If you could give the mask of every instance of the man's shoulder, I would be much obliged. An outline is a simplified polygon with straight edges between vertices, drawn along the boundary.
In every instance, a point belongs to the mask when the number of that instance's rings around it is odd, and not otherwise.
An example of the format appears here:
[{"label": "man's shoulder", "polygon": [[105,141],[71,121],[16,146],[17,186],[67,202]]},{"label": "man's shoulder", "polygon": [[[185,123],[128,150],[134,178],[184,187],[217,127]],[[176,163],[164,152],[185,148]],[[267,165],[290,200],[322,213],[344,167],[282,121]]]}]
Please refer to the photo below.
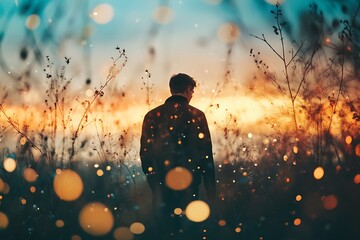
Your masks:
[{"label": "man's shoulder", "polygon": [[205,116],[204,112],[197,108],[191,105],[188,105],[188,108],[190,112],[194,115],[199,116]]},{"label": "man's shoulder", "polygon": [[157,116],[161,112],[164,107],[164,104],[160,105],[152,109],[146,113],[145,118],[149,118]]}]

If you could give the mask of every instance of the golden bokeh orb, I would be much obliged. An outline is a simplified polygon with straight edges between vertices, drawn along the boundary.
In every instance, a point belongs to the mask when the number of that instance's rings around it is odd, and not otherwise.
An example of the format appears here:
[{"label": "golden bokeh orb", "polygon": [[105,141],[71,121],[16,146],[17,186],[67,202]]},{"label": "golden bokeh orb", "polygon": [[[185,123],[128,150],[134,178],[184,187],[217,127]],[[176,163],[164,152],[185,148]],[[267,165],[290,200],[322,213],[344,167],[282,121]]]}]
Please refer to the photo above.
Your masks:
[{"label": "golden bokeh orb", "polygon": [[[238,26],[234,23],[228,22],[230,23],[225,23],[221,25],[218,29],[218,37],[220,40],[226,44],[232,44],[237,41],[240,35],[240,30]],[[252,137],[252,134],[250,132],[248,135],[249,139],[250,138]],[[249,136],[249,134],[251,135],[251,136]]]},{"label": "golden bokeh orb", "polygon": [[360,144],[357,144],[355,148],[355,152],[356,156],[360,157]]},{"label": "golden bokeh orb", "polygon": [[113,236],[115,240],[132,240],[134,237],[133,233],[131,232],[129,228],[125,227],[118,227],[118,229],[117,227],[113,233]]},{"label": "golden bokeh orb", "polygon": [[181,215],[182,213],[183,212],[181,208],[175,208],[174,210],[174,214],[177,215]]},{"label": "golden bokeh orb", "polygon": [[222,219],[218,221],[218,225],[222,227],[226,226],[226,221],[223,219]]},{"label": "golden bokeh orb", "polygon": [[16,168],[17,164],[15,160],[13,158],[9,157],[5,159],[3,163],[4,169],[8,172],[13,172]]},{"label": "golden bokeh orb", "polygon": [[9,220],[6,214],[2,212],[0,212],[0,229],[6,229],[8,227],[9,221]]},{"label": "golden bokeh orb", "polygon": [[158,6],[154,12],[153,17],[153,18],[157,23],[162,24],[167,24],[172,20],[174,16],[173,16],[174,14],[171,8],[167,6]]},{"label": "golden bokeh orb", "polygon": [[318,180],[321,180],[319,179],[323,178],[324,174],[324,169],[322,167],[318,167],[314,170],[313,174],[314,178]]},{"label": "golden bokeh orb", "polygon": [[299,150],[300,149],[296,146],[293,147],[293,151],[296,155],[297,154]]},{"label": "golden bokeh orb", "polygon": [[27,141],[27,138],[25,137],[21,137],[19,142],[21,145],[25,145]]},{"label": "golden bokeh orb", "polygon": [[188,205],[185,210],[186,217],[190,220],[194,222],[202,222],[206,220],[209,217],[210,213],[210,209],[208,205],[208,204],[203,201],[199,200],[195,200],[188,204]]},{"label": "golden bokeh orb", "polygon": [[102,176],[104,175],[104,171],[102,169],[98,169],[96,172],[97,176],[101,177]]},{"label": "golden bokeh orb", "polygon": [[8,194],[10,191],[10,185],[7,183],[5,181],[2,189],[2,191],[4,194]]},{"label": "golden bokeh orb", "polygon": [[113,19],[114,13],[113,7],[111,5],[107,4],[103,3],[105,4],[100,4],[98,5],[92,10],[91,15],[90,15],[94,22],[98,23],[99,24],[106,24],[110,22]]},{"label": "golden bokeh orb", "polygon": [[37,180],[38,176],[37,172],[32,168],[29,167],[29,168],[24,169],[23,174],[24,179],[28,182],[35,182]]},{"label": "golden bokeh orb", "polygon": [[29,190],[31,193],[35,193],[36,191],[36,187],[35,186],[31,186],[29,189]]},{"label": "golden bokeh orb", "polygon": [[170,189],[178,191],[183,190],[189,187],[193,180],[192,175],[188,169],[181,167],[175,167],[168,172],[166,176],[165,181],[166,184]]},{"label": "golden bokeh orb", "polygon": [[81,178],[75,171],[68,169],[63,169],[65,170],[58,171],[54,179],[54,184],[53,182],[55,192],[60,199],[66,201],[73,201],[79,198],[82,193],[83,189],[83,183]]},{"label": "golden bokeh orb", "polygon": [[72,235],[71,238],[71,240],[81,240],[82,238],[78,235]]},{"label": "golden bokeh orb", "polygon": [[59,220],[56,220],[55,224],[57,228],[61,228],[64,227],[65,224],[63,220],[61,219],[57,219]]},{"label": "golden bokeh orb", "polygon": [[353,139],[352,138],[349,134],[348,136],[346,136],[345,140],[346,144],[350,145],[351,144]]},{"label": "golden bokeh orb", "polygon": [[296,218],[294,221],[294,225],[297,226],[299,226],[301,223],[301,219],[300,218]]},{"label": "golden bokeh orb", "polygon": [[145,227],[142,223],[138,222],[135,222],[131,224],[130,227],[130,231],[134,234],[141,234],[145,231]]},{"label": "golden bokeh orb", "polygon": [[110,232],[114,224],[114,218],[112,213],[107,206],[102,203],[98,202],[89,203],[82,208],[79,215],[79,219],[80,225],[84,231],[91,235],[96,236],[101,236],[105,235]]},{"label": "golden bokeh orb", "polygon": [[[360,174],[356,174],[354,178],[354,183],[356,184],[360,184]],[[1,192],[1,188],[0,190]]]},{"label": "golden bokeh orb", "polygon": [[40,24],[41,20],[39,16],[37,14],[33,14],[29,16],[28,16],[25,23],[26,27],[31,30],[36,30]]},{"label": "golden bokeh orb", "polygon": [[5,187],[5,183],[0,177],[0,192],[4,192],[3,191]]}]

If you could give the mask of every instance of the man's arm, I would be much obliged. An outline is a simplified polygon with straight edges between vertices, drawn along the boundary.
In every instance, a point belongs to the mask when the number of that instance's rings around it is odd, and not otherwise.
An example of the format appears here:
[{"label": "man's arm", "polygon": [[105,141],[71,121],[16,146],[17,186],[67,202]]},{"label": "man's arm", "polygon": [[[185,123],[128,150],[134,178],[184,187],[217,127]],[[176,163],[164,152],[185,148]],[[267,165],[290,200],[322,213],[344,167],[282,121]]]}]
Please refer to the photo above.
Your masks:
[{"label": "man's arm", "polygon": [[200,146],[202,159],[202,173],[204,181],[204,184],[207,192],[208,198],[213,201],[216,197],[216,188],[215,173],[215,169],[212,148],[212,143],[210,133],[205,115],[203,112],[200,119],[201,119],[199,127],[199,133],[198,137],[200,142]]},{"label": "man's arm", "polygon": [[143,172],[147,175],[151,174],[155,169],[154,163],[154,156],[153,152],[154,148],[153,144],[154,142],[154,134],[153,132],[154,124],[149,114],[147,114],[144,118],[142,126],[142,130],[140,142],[140,156],[142,168]]}]

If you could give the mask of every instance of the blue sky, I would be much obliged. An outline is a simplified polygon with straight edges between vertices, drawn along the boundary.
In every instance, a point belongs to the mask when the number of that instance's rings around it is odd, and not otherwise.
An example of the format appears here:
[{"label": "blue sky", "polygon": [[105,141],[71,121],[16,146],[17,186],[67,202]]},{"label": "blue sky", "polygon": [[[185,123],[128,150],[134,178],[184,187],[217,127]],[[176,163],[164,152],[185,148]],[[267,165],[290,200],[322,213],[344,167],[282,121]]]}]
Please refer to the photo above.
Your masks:
[{"label": "blue sky", "polygon": [[[228,47],[218,36],[219,28],[226,23],[234,23],[238,28],[240,33],[234,44],[231,60],[234,78],[238,83],[251,77],[255,68],[248,53],[250,48],[265,49],[263,43],[253,38],[248,34],[260,35],[264,33],[272,37],[273,18],[269,12],[275,6],[264,0],[170,0],[166,1],[144,0],[66,0],[62,1],[52,0],[6,0],[0,2],[0,32],[4,37],[1,42],[2,55],[3,61],[14,74],[21,75],[30,63],[32,71],[29,81],[35,85],[44,82],[42,71],[45,62],[35,62],[34,48],[31,44],[35,42],[41,54],[40,59],[48,55],[61,66],[64,56],[72,58],[72,75],[77,83],[74,85],[75,89],[83,89],[86,78],[91,78],[95,84],[105,76],[107,66],[116,46],[126,49],[129,59],[128,65],[121,76],[119,87],[127,86],[132,90],[139,89],[144,70],[148,68],[159,87],[166,84],[170,75],[177,72],[186,72],[192,75],[202,83],[212,89],[223,76]],[[339,11],[341,1],[312,1],[284,0],[282,6],[295,34],[299,21],[299,14],[304,11],[308,11],[308,7],[311,2],[316,2],[328,17]],[[113,15],[106,24],[100,24],[92,20],[91,13],[101,4],[106,4],[112,8]],[[160,6],[166,6],[172,16],[167,24],[160,24],[153,16]],[[26,22],[31,14],[38,14],[40,21],[40,25],[30,31],[26,26]],[[21,50],[25,46],[29,55],[24,61],[19,58]],[[6,83],[7,68],[2,71]],[[149,56],[149,49],[153,49],[155,55]],[[353,1],[347,0],[347,4]]]}]

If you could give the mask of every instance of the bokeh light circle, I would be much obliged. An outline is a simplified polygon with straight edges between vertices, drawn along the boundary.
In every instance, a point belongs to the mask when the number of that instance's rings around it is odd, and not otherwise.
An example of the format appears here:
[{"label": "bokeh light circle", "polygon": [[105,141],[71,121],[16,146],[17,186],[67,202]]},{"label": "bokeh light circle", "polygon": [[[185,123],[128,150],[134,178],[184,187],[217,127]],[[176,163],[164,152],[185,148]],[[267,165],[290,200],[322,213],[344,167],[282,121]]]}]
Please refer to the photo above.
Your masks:
[{"label": "bokeh light circle", "polygon": [[296,218],[294,221],[294,225],[297,226],[299,226],[301,223],[301,219],[300,218]]},{"label": "bokeh light circle", "polygon": [[314,170],[313,174],[314,178],[318,180],[320,180],[324,175],[324,169],[322,167],[318,167]]},{"label": "bokeh light circle", "polygon": [[210,209],[208,205],[208,204],[203,201],[199,200],[195,200],[188,204],[188,205],[185,210],[185,214],[188,219],[194,222],[202,222],[206,220],[209,217],[210,213]]},{"label": "bokeh light circle", "polygon": [[132,240],[134,237],[133,233],[131,232],[129,228],[125,227],[118,227],[118,229],[117,227],[113,233],[113,236],[115,240]]},{"label": "bokeh light circle", "polygon": [[355,153],[359,158],[360,156],[360,144],[357,144],[355,148]]},{"label": "bokeh light circle", "polygon": [[170,22],[173,18],[173,12],[171,8],[166,6],[161,6],[157,7],[153,15],[154,20],[158,23],[161,24],[166,24]]},{"label": "bokeh light circle", "polygon": [[134,234],[141,234],[145,231],[145,227],[142,223],[138,222],[135,222],[131,224],[130,227],[130,231]]},{"label": "bokeh light circle", "polygon": [[218,221],[218,225],[221,227],[222,227],[226,226],[227,223],[226,222],[224,219],[222,219]]},{"label": "bokeh light circle", "polygon": [[23,175],[24,179],[28,182],[35,182],[37,180],[38,176],[37,172],[32,168],[26,168],[25,170],[24,168]]},{"label": "bokeh light circle", "polygon": [[69,169],[65,169],[65,170],[58,171],[54,179],[54,188],[55,192],[59,198],[65,201],[73,201],[79,198],[82,193],[83,189],[83,183],[81,177],[74,171]]},{"label": "bokeh light circle", "polygon": [[81,240],[82,238],[78,235],[72,235],[71,238],[71,240]]},{"label": "bokeh light circle", "polygon": [[114,15],[114,11],[112,6],[108,4],[99,4],[93,9],[91,13],[91,17],[96,23],[100,24],[104,24],[108,23],[112,20]]},{"label": "bokeh light circle", "polygon": [[174,211],[173,211],[175,215],[181,215],[182,213],[182,209],[180,208],[175,208]]},{"label": "bokeh light circle", "polygon": [[31,15],[27,17],[26,22],[25,24],[28,29],[33,30],[37,29],[37,28],[39,25],[41,20],[39,16],[35,14],[34,14],[32,15]]},{"label": "bokeh light circle", "polygon": [[329,196],[324,196],[321,198],[323,206],[326,210],[332,210],[336,208],[338,204],[338,200],[336,196],[334,195],[327,195]]},{"label": "bokeh light circle", "polygon": [[0,192],[2,192],[5,188],[5,183],[0,177]]},{"label": "bokeh light circle", "polygon": [[[356,174],[354,178],[354,183],[356,184],[360,184],[360,174]],[[0,190],[1,192],[1,187]]]},{"label": "bokeh light circle", "polygon": [[102,236],[110,232],[114,224],[114,219],[113,215],[109,209],[104,204],[97,202],[89,203],[82,208],[79,215],[79,219],[80,225],[84,231],[91,235],[96,236]]},{"label": "bokeh light circle", "polygon": [[5,159],[3,163],[4,169],[8,172],[13,172],[16,168],[17,165],[15,160],[13,158],[9,157]]},{"label": "bokeh light circle", "polygon": [[348,135],[349,136],[346,136],[345,140],[346,144],[350,145],[351,144],[353,139],[352,140],[352,136]]},{"label": "bokeh light circle", "polygon": [[238,26],[234,23],[223,23],[218,29],[218,36],[220,40],[227,44],[231,44],[238,40],[238,39],[240,35],[240,30]]},{"label": "bokeh light circle", "polygon": [[9,220],[6,214],[2,212],[0,212],[0,229],[6,229],[8,227],[9,221]]},{"label": "bokeh light circle", "polygon": [[65,224],[63,220],[62,219],[58,219],[58,221],[57,219],[55,223],[56,227],[61,228],[63,228]]},{"label": "bokeh light circle", "polygon": [[25,137],[21,137],[19,142],[21,145],[25,145],[27,141],[27,138]]},{"label": "bokeh light circle", "polygon": [[192,182],[192,175],[188,169],[181,167],[176,167],[172,169],[167,173],[165,180],[166,185],[173,190],[179,191],[188,188]]},{"label": "bokeh light circle", "polygon": [[2,191],[4,194],[8,194],[10,191],[10,187],[8,183],[4,182],[3,189],[2,187]]}]

